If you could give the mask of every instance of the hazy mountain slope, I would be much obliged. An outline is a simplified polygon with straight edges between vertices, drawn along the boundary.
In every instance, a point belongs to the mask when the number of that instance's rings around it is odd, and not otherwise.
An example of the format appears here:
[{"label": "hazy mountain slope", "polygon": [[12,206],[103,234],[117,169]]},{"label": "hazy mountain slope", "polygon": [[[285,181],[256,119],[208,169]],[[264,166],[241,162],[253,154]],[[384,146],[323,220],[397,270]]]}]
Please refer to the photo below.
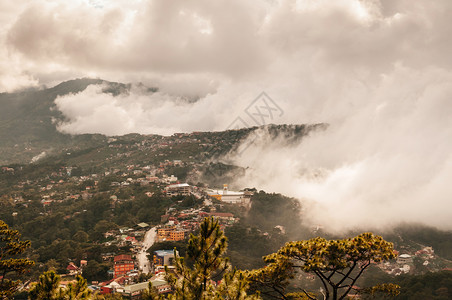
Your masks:
[{"label": "hazy mountain slope", "polygon": [[127,90],[130,86],[122,84],[108,82],[98,79],[88,79],[84,78],[64,82],[52,88],[40,90],[30,90],[14,93],[0,93],[0,164],[19,162],[21,163],[28,162],[35,156],[44,151],[50,151],[77,144],[82,147],[84,143],[91,143],[96,141],[100,136],[92,136],[94,139],[85,136],[80,140],[81,135],[76,137],[61,133],[57,131],[54,120],[61,120],[65,118],[55,107],[54,101],[58,96],[83,91],[89,85],[94,84],[107,83],[108,87],[105,92],[116,94]]}]

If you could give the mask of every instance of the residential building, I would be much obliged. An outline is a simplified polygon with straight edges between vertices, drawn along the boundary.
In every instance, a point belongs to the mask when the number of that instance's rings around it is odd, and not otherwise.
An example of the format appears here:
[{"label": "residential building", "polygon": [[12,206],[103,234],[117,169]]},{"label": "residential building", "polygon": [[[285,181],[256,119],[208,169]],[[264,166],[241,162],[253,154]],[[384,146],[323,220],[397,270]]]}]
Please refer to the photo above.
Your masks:
[{"label": "residential building", "polygon": [[157,235],[158,241],[163,241],[168,239],[170,235],[170,232],[176,230],[176,227],[174,226],[165,226],[161,228],[158,228],[157,231]]},{"label": "residential building", "polygon": [[78,275],[82,274],[82,272],[81,268],[78,267],[72,262],[71,261],[67,267],[68,274],[72,276]]},{"label": "residential building", "polygon": [[169,239],[166,240],[173,241],[179,241],[184,240],[186,235],[186,231],[184,230],[173,230],[175,231],[170,231],[169,235]]},{"label": "residential building", "polygon": [[131,255],[123,254],[122,255],[118,255],[114,257],[114,278],[118,278],[119,277],[127,274],[127,273],[135,268],[134,262],[132,259]]}]

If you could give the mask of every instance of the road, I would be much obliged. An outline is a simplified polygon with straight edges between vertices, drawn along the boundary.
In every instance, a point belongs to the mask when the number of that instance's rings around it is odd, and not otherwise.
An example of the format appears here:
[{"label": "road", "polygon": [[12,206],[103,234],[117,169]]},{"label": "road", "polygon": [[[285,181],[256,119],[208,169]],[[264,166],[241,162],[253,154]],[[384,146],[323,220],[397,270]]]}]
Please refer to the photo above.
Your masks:
[{"label": "road", "polygon": [[146,232],[142,246],[142,248],[138,254],[138,259],[139,269],[144,273],[149,273],[150,269],[150,263],[147,257],[147,253],[146,250],[150,248],[154,243],[156,235],[156,227],[152,228]]}]

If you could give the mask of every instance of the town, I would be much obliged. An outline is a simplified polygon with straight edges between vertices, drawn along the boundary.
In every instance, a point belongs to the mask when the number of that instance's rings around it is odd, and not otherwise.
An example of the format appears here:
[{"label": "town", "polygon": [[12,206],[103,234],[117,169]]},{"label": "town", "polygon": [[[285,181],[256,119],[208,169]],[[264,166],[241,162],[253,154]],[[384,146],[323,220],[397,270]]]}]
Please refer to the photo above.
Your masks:
[{"label": "town", "polygon": [[[24,219],[31,210],[38,212],[42,218],[61,218],[62,228],[74,222],[79,223],[89,212],[87,208],[76,210],[85,206],[77,204],[84,202],[104,206],[91,207],[91,216],[102,215],[89,233],[79,230],[72,235],[72,239],[83,245],[78,253],[71,256],[70,251],[66,253],[67,257],[57,257],[46,261],[45,251],[36,249],[41,260],[41,268],[57,269],[63,279],[60,285],[65,286],[79,275],[89,278],[89,288],[101,294],[120,294],[126,299],[139,299],[142,292],[148,289],[150,281],[158,293],[169,293],[172,289],[165,280],[166,270],[172,271],[175,252],[179,254],[190,235],[195,233],[204,218],[209,217],[219,220],[222,231],[240,223],[240,217],[252,207],[255,189],[231,190],[226,183],[219,187],[211,187],[202,183],[197,184],[182,182],[171,172],[179,168],[194,167],[194,163],[178,159],[172,160],[166,159],[154,165],[126,165],[124,169],[117,168],[100,173],[80,174],[76,167],[61,167],[57,170],[51,170],[49,174],[40,174],[34,179],[18,180],[7,195],[2,196],[2,201],[9,203],[8,217],[4,212],[1,218],[9,220],[10,224],[27,223]],[[376,265],[387,274],[398,275],[421,270],[435,270],[448,269],[443,260],[436,255],[432,247],[420,245],[400,245],[397,260]],[[160,201],[162,206],[152,205],[152,217],[141,204],[135,216],[126,211],[127,219],[116,215],[119,225],[109,220],[126,207],[133,211],[133,204],[148,201]],[[2,175],[6,177],[17,175],[18,171],[12,166],[2,168]],[[285,235],[286,227],[279,224],[274,227],[277,236]],[[275,233],[259,232],[258,236],[265,240]],[[315,279],[312,275],[298,277],[308,283]],[[92,246],[96,249],[98,258],[94,259]],[[36,228],[23,230],[26,235],[28,231],[35,232]],[[68,213],[61,215],[61,209],[65,207]],[[50,246],[42,246],[47,251],[52,251]],[[73,207],[73,211],[68,211],[66,207]],[[24,288],[31,286],[32,280]],[[64,266],[65,259],[70,261]],[[53,241],[54,246],[61,247]],[[36,210],[39,205],[42,209]],[[191,178],[186,175],[184,179]]]}]

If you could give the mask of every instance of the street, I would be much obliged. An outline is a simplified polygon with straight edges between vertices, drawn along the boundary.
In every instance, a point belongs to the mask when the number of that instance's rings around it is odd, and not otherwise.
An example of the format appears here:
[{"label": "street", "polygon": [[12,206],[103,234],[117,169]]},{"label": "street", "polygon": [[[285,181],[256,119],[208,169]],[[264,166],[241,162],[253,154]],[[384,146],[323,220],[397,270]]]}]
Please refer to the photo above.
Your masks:
[{"label": "street", "polygon": [[156,235],[156,227],[152,228],[146,232],[141,250],[140,251],[137,256],[140,271],[141,269],[143,273],[149,273],[150,269],[150,263],[148,259],[146,250],[150,248],[154,243]]}]

